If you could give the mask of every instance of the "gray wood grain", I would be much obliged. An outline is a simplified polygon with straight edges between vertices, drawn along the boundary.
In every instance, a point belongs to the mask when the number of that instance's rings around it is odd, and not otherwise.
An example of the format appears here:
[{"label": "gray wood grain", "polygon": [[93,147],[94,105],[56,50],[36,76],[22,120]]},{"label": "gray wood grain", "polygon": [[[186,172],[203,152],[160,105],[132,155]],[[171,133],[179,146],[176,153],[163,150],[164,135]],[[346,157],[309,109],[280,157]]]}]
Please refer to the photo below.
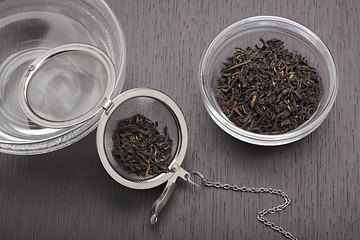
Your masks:
[{"label": "gray wood grain", "polygon": [[[188,123],[189,143],[187,156],[183,163],[183,168],[200,170],[211,180],[249,186],[268,186],[285,190],[293,200],[292,205],[281,212],[273,215],[268,218],[288,230],[300,239],[358,239],[360,235],[360,165],[360,145],[359,77],[360,49],[359,42],[360,2],[356,0],[343,1],[327,0],[293,1],[269,0],[250,1],[240,0],[209,1],[201,0],[168,1],[158,0],[139,1],[121,0],[106,0],[123,26],[127,42],[127,72],[124,90],[136,87],[149,87],[158,89],[170,95],[180,106]],[[127,189],[113,181],[103,168],[96,153],[95,132],[77,143],[57,152],[35,156],[17,156],[0,154],[0,239],[231,239],[284,239],[281,235],[262,225],[256,218],[256,212],[283,202],[281,198],[262,194],[251,194],[204,188],[194,188],[180,180],[173,196],[160,216],[158,225],[152,226],[149,221],[151,203],[160,195],[163,187],[143,191]],[[201,54],[213,37],[228,25],[238,20],[254,15],[278,15],[294,20],[308,27],[320,36],[332,53],[338,68],[340,85],[336,103],[324,123],[309,136],[295,143],[279,147],[260,147],[247,144],[233,138],[222,131],[210,118],[202,102],[197,75]]]}]

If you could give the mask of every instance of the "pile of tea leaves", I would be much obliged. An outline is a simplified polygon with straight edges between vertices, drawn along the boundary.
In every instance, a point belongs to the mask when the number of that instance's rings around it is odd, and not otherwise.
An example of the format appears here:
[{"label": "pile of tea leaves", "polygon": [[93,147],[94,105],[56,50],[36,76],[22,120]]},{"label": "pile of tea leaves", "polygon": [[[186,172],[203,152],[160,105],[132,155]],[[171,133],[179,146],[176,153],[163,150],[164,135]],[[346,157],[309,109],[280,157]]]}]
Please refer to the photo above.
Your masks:
[{"label": "pile of tea leaves", "polygon": [[158,122],[153,122],[145,116],[139,114],[133,115],[135,116],[118,121],[116,129],[112,135],[113,145],[112,154],[116,161],[129,173],[133,173],[144,178],[150,175],[156,175],[161,173],[165,173],[170,171],[169,167],[172,153],[172,142],[167,132],[167,127],[164,128],[163,134],[157,130]]},{"label": "pile of tea leaves", "polygon": [[262,47],[255,46],[254,48],[248,47],[246,49],[236,48],[234,55],[226,59],[224,66],[220,72],[220,76],[217,81],[217,93],[216,97],[218,102],[226,116],[235,124],[239,127],[251,132],[263,134],[280,134],[294,129],[309,119],[313,115],[316,110],[320,100],[320,77],[317,70],[299,53],[290,51],[284,48],[284,42],[278,39],[273,39],[266,41],[260,37]]}]

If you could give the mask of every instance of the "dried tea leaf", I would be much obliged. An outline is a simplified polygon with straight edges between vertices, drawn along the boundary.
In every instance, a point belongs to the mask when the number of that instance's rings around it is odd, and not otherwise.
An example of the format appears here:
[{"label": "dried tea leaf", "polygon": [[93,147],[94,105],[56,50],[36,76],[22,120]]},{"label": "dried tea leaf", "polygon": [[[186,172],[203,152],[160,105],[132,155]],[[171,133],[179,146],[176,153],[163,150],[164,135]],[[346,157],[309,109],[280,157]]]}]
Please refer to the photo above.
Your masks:
[{"label": "dried tea leaf", "polygon": [[124,169],[130,173],[133,173],[139,176],[146,177],[149,175],[156,175],[161,173],[165,173],[170,171],[169,167],[172,155],[172,141],[167,132],[167,127],[164,128],[163,135],[157,130],[158,124],[157,122],[153,122],[149,119],[142,115],[136,114],[135,116],[118,121],[116,129],[113,133],[112,139],[113,143],[112,154],[114,158]]},{"label": "dried tea leaf", "polygon": [[266,41],[260,38],[260,41],[264,46],[247,47],[246,49],[237,48],[233,56],[228,57],[224,63],[224,67],[220,72],[220,76],[217,81],[217,93],[216,98],[223,111],[233,123],[242,128],[256,133],[267,134],[279,134],[294,129],[309,119],[316,110],[320,99],[320,77],[316,69],[300,54],[284,48],[284,42],[276,38]]}]

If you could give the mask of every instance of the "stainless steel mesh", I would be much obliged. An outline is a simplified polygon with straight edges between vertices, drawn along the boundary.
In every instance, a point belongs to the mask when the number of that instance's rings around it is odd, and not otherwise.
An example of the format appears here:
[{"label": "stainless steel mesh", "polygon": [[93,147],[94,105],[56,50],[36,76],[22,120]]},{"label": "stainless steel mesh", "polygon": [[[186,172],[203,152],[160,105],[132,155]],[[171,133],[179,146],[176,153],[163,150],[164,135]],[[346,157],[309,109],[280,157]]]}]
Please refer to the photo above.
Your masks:
[{"label": "stainless steel mesh", "polygon": [[75,119],[83,115],[92,109],[101,101],[108,83],[107,78],[108,78],[106,70],[102,63],[95,57],[84,52],[78,51],[72,52],[65,52],[54,56],[46,60],[37,71],[33,75],[27,89],[27,95],[29,106],[39,117],[50,121],[61,122]]},{"label": "stainless steel mesh", "polygon": [[[165,126],[167,127],[169,136],[173,141],[172,154],[174,157],[179,145],[180,128],[179,127],[178,120],[166,104],[156,99],[149,97],[134,97],[124,102],[117,107],[111,115],[106,124],[104,135],[104,149],[110,164],[115,171],[124,178],[134,182],[145,181],[158,176],[154,175],[150,175],[146,177],[142,177],[132,173],[128,173],[113,157],[111,151],[113,147],[113,143],[112,136],[117,124],[119,120],[131,117],[137,114],[142,114],[154,122],[157,121],[159,125],[157,128],[161,134]],[[174,159],[170,160],[174,162]]]}]

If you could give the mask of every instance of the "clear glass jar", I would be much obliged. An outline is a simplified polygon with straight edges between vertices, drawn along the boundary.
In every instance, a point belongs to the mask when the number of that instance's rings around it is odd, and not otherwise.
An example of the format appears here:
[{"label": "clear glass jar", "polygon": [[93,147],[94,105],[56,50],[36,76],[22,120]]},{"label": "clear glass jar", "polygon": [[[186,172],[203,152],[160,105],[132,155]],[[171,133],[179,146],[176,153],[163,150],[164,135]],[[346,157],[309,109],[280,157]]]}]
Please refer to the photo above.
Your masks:
[{"label": "clear glass jar", "polygon": [[126,50],[125,38],[122,29],[115,16],[103,0],[64,0],[60,1],[40,0],[6,0],[1,2],[0,15],[0,68],[0,152],[25,155],[30,154],[38,154],[53,151],[69,145],[90,133],[97,125],[100,115],[73,127],[58,129],[53,129],[40,127],[30,121],[23,112],[19,103],[19,85],[21,78],[32,61],[48,50],[60,45],[71,43],[83,43],[95,46],[104,51],[111,59],[114,65],[116,73],[116,86],[112,98],[120,93],[125,78]]},{"label": "clear glass jar", "polygon": [[[338,75],[332,55],[326,46],[318,36],[310,30],[298,23],[284,18],[271,16],[257,16],[241,20],[229,26],[217,35],[208,46],[202,56],[199,68],[199,80],[202,98],[209,114],[219,127],[234,137],[241,140],[252,144],[268,146],[282,145],[296,141],[306,136],[315,130],[325,119],[334,103],[336,97],[338,86]],[[284,42],[286,48],[292,51],[297,51],[304,56],[307,56],[307,60],[317,69],[321,78],[321,99],[317,110],[310,119],[295,129],[286,133],[273,135],[256,134],[242,129],[238,127],[228,119],[222,111],[216,99],[216,95],[217,79],[220,75],[220,71],[226,58],[233,55],[236,46],[244,49],[259,44],[259,37],[265,39],[278,38]]]}]

